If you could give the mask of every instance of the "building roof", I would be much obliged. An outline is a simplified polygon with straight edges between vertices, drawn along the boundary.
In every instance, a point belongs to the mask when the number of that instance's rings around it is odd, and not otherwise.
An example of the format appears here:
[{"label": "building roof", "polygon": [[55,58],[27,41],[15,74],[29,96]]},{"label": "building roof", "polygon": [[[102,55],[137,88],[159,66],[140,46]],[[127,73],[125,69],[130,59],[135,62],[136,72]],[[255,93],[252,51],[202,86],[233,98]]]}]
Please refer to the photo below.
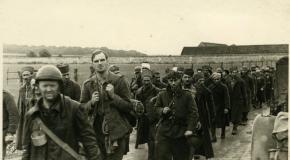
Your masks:
[{"label": "building roof", "polygon": [[234,45],[228,46],[224,45],[214,46],[192,47],[184,47],[181,53],[181,55],[213,55],[232,54],[261,54],[280,53],[288,53],[289,44],[275,44],[273,45]]}]

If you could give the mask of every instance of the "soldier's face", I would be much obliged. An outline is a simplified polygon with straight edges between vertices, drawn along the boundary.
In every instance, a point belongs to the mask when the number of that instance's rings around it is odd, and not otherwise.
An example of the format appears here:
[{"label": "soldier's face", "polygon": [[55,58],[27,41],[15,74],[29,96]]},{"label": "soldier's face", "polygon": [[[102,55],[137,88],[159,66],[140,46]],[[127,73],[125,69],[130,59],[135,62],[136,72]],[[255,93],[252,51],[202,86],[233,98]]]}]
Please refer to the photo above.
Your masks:
[{"label": "soldier's face", "polygon": [[171,78],[169,80],[168,78],[168,82],[169,86],[173,89],[176,89],[181,83],[181,79]]},{"label": "soldier's face", "polygon": [[151,78],[149,77],[143,77],[143,78],[142,82],[144,86],[148,86],[151,85]]},{"label": "soldier's face", "polygon": [[22,74],[22,77],[24,81],[24,83],[29,83],[32,77],[32,73],[28,71],[24,71]]},{"label": "soldier's face", "polygon": [[62,76],[64,81],[68,81],[70,78],[70,77],[69,73],[63,73]]},{"label": "soldier's face", "polygon": [[155,77],[155,81],[158,81],[156,82],[160,81],[160,75],[155,74],[157,75],[153,76]]},{"label": "soldier's face", "polygon": [[206,78],[210,77],[210,72],[207,70],[203,70],[203,73]]},{"label": "soldier's face", "polygon": [[214,78],[213,79],[214,83],[216,83],[216,84],[220,82],[221,80],[221,78],[220,77],[216,77]]},{"label": "soldier's face", "polygon": [[182,82],[186,85],[190,85],[192,81],[192,77],[188,75],[184,74],[182,77]]},{"label": "soldier's face", "polygon": [[41,94],[41,95],[44,99],[48,101],[52,101],[55,100],[59,92],[59,83],[56,81],[40,81],[39,84],[39,90]]},{"label": "soldier's face", "polygon": [[106,58],[105,54],[101,53],[96,55],[95,56],[93,60],[93,64],[97,72],[102,73],[108,70],[109,64]]},{"label": "soldier's face", "polygon": [[232,76],[234,77],[238,77],[239,76],[239,72],[235,70],[233,71],[232,72]]}]

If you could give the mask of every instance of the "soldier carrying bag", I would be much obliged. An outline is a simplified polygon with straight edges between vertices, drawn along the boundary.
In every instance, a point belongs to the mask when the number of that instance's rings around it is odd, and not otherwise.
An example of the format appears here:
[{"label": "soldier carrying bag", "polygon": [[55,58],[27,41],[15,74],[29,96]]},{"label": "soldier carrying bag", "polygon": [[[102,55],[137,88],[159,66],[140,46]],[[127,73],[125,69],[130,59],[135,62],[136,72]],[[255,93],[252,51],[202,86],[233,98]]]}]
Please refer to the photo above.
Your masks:
[{"label": "soldier carrying bag", "polygon": [[42,121],[41,119],[37,117],[35,120],[36,120],[36,121],[39,125],[42,131],[48,135],[52,140],[64,150],[77,160],[86,160],[86,158],[84,156],[80,155],[72,149],[69,145],[64,142],[58,137],[48,128],[47,127]]}]

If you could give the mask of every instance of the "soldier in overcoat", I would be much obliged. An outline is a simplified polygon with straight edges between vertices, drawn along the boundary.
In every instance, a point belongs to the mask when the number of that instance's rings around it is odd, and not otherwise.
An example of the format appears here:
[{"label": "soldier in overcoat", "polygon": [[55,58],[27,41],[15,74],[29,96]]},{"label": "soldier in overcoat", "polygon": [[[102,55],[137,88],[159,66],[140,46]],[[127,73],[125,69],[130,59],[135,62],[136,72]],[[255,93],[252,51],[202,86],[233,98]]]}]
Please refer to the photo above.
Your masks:
[{"label": "soldier in overcoat", "polygon": [[245,82],[240,78],[240,74],[237,67],[233,67],[232,69],[231,76],[232,76],[231,87],[229,88],[231,108],[231,121],[233,124],[233,126],[232,135],[236,135],[238,132],[238,125],[240,124],[244,107],[247,107],[247,95],[245,86]]},{"label": "soldier in overcoat", "polygon": [[[224,139],[225,137],[225,132],[227,117],[228,112],[229,114],[230,106],[230,99],[229,92],[227,87],[221,80],[221,74],[216,72],[212,74],[212,78],[214,83],[209,86],[210,91],[211,90],[213,97],[214,100],[216,117],[215,120],[212,125],[213,130],[215,130],[215,128],[221,128],[221,138]],[[215,131],[211,133],[215,134]]]},{"label": "soldier in overcoat", "polygon": [[21,69],[21,73],[22,79],[23,80],[22,85],[19,90],[19,95],[17,103],[17,106],[20,118],[19,121],[19,123],[16,134],[16,149],[21,150],[22,150],[22,138],[24,126],[25,116],[26,112],[32,107],[31,101],[33,97],[33,87],[31,84],[31,82],[33,78],[34,72],[34,68],[31,66],[26,66]]},{"label": "soldier in overcoat", "polygon": [[166,90],[160,92],[157,97],[155,105],[155,112],[159,114],[160,118],[157,129],[156,138],[156,160],[182,160],[189,159],[190,153],[190,147],[187,140],[188,137],[193,135],[198,119],[198,111],[196,106],[195,101],[190,92],[182,89],[181,82],[181,75],[175,71],[171,71],[167,76],[168,84],[169,84]]}]

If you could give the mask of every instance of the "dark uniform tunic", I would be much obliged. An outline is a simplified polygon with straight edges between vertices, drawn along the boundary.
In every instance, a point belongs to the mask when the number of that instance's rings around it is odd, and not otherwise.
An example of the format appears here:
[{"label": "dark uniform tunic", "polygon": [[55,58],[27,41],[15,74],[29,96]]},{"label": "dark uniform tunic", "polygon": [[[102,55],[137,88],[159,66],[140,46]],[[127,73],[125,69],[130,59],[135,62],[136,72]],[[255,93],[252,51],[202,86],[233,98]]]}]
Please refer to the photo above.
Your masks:
[{"label": "dark uniform tunic", "polygon": [[[198,118],[198,111],[194,100],[190,92],[185,90],[180,89],[174,92],[168,87],[166,91],[161,91],[158,95],[156,100],[155,107],[156,112],[161,116],[160,122],[158,125],[156,136],[156,159],[161,160],[171,160],[173,157],[173,160],[182,159],[188,159],[190,154],[189,146],[186,139],[184,135],[185,131],[189,130],[190,131],[194,131]],[[162,111],[165,106],[171,108],[172,115],[164,115]]]},{"label": "dark uniform tunic", "polygon": [[66,81],[64,83],[63,94],[67,96],[76,101],[79,101],[80,99],[81,89],[80,85],[75,82],[71,80]]},{"label": "dark uniform tunic", "polygon": [[198,137],[201,139],[201,143],[199,147],[195,149],[195,154],[203,155],[207,157],[207,158],[211,158],[214,157],[214,154],[212,146],[210,133],[210,129],[212,126],[213,121],[216,117],[215,112],[215,106],[212,94],[210,90],[203,85],[202,86],[196,87],[197,92],[196,93],[195,99],[197,104],[199,115],[199,120],[201,124],[202,128],[197,132]]},{"label": "dark uniform tunic", "polygon": [[233,79],[231,82],[231,87],[229,88],[231,108],[231,120],[234,125],[235,123],[235,125],[240,123],[242,117],[242,113],[244,109],[244,107],[247,107],[247,95],[245,85],[245,83],[241,78],[237,77],[237,79]]},{"label": "dark uniform tunic", "polygon": [[100,151],[96,142],[96,136],[86,117],[80,109],[80,103],[72,100],[68,97],[61,95],[59,95],[55,103],[48,109],[44,108],[42,98],[38,101],[36,105],[27,112],[25,121],[23,145],[24,150],[22,160],[30,160],[74,160],[74,158],[59,146],[51,139],[46,135],[47,142],[45,145],[36,147],[33,144],[31,140],[31,134],[35,131],[39,131],[39,127],[37,122],[35,120],[36,117],[40,118],[47,127],[57,136],[66,143],[73,149],[77,152],[78,150],[78,140],[81,141],[85,149],[87,158],[89,159],[100,160]]},{"label": "dark uniform tunic", "polygon": [[245,75],[241,77],[243,78],[241,79],[245,82],[245,86],[247,94],[247,106],[245,107],[244,108],[243,112],[249,112],[251,108],[252,102],[252,98],[251,98],[253,94],[254,83],[252,78],[250,76],[246,75]]},{"label": "dark uniform tunic", "polygon": [[264,76],[260,75],[258,76],[257,77],[257,99],[259,103],[260,107],[264,101],[265,103],[265,84],[266,84]]},{"label": "dark uniform tunic", "polygon": [[32,107],[32,103],[31,102],[33,97],[33,93],[32,88],[30,85],[25,85],[21,87],[19,91],[18,103],[17,103],[19,115],[20,115],[19,124],[16,135],[16,147],[18,150],[22,150],[22,141],[23,131],[24,127],[25,115],[30,108]]},{"label": "dark uniform tunic", "polygon": [[3,129],[3,157],[4,157],[6,152],[6,148],[5,137],[7,133],[15,134],[18,125],[19,119],[19,115],[15,101],[13,96],[8,91],[4,90],[3,91]]},{"label": "dark uniform tunic", "polygon": [[[97,139],[102,153],[109,159],[122,159],[123,155],[127,152],[126,143],[127,138],[128,139],[129,135],[132,131],[132,127],[128,121],[130,116],[129,113],[133,110],[133,106],[130,102],[130,92],[128,84],[123,76],[117,75],[111,72],[108,72],[108,76],[106,81],[103,85],[97,78],[96,75],[89,79],[84,82],[82,89],[80,102],[82,103],[82,108],[86,109],[92,119],[92,123],[97,136]],[[107,154],[108,148],[106,147],[108,137],[111,141],[109,142],[118,141],[118,149],[114,150],[114,154]],[[115,95],[114,99],[110,98],[105,90],[105,85],[109,83],[114,86]],[[94,105],[92,105],[91,98],[94,91],[98,91],[100,95],[100,100]],[[109,135],[105,135],[104,129],[105,125],[109,131]]]},{"label": "dark uniform tunic", "polygon": [[150,130],[155,127],[156,123],[149,120],[150,115],[148,115],[152,113],[148,112],[150,106],[151,100],[154,97],[158,94],[160,89],[155,87],[154,85],[153,85],[148,88],[144,88],[144,86],[138,89],[136,93],[136,99],[140,101],[141,101],[144,106],[144,115],[138,118],[137,132],[136,145],[137,146],[140,144],[148,143],[148,148],[149,152],[148,156],[148,160],[153,160],[154,154],[154,136],[153,136],[149,134],[154,132]]},{"label": "dark uniform tunic", "polygon": [[230,109],[230,99],[228,89],[226,85],[221,82],[216,84],[214,82],[213,84],[209,86],[209,88],[211,91],[213,96],[215,107],[216,118],[215,119],[215,124],[217,128],[221,128],[225,126],[226,126],[226,119],[227,121],[226,115],[224,112],[225,109]]}]

